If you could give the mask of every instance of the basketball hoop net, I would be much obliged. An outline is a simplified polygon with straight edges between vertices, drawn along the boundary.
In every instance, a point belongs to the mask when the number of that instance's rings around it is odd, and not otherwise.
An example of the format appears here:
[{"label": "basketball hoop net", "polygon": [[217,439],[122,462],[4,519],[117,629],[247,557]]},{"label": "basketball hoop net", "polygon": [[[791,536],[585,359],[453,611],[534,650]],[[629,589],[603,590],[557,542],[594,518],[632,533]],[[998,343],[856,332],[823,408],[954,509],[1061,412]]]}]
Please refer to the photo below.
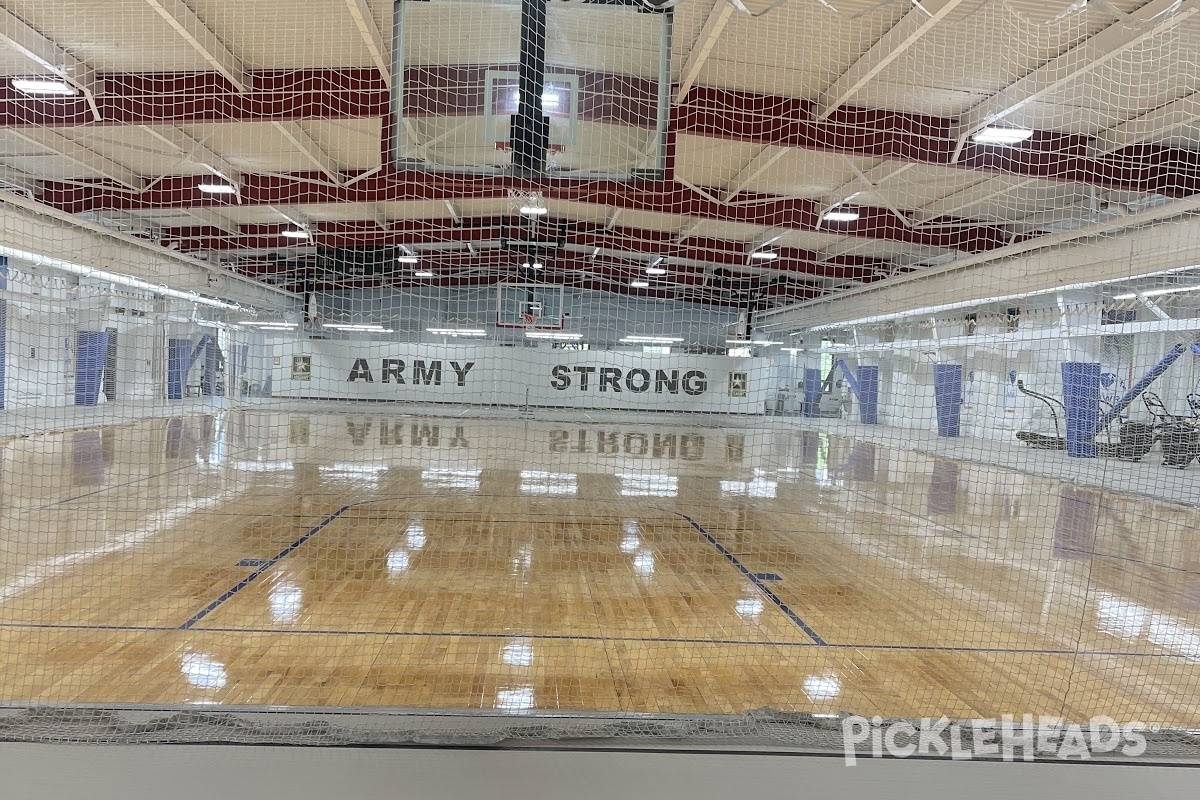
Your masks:
[{"label": "basketball hoop net", "polygon": [[521,320],[524,327],[528,330],[536,328],[539,315],[532,313],[521,313]]}]

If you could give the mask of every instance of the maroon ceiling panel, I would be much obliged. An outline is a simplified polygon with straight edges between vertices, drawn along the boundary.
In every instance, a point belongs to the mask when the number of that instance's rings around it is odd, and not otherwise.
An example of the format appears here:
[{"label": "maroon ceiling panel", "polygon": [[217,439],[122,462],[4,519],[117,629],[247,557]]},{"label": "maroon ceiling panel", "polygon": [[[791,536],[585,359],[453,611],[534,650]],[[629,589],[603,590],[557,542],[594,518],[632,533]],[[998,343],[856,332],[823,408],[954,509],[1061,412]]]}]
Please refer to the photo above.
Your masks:
[{"label": "maroon ceiling panel", "polygon": [[[347,186],[334,186],[316,172],[286,176],[244,175],[241,196],[242,205],[297,205],[510,198],[510,190],[541,193],[546,199],[579,202],[626,210],[672,214],[710,220],[803,231],[820,231],[846,236],[877,239],[970,252],[988,251],[1029,237],[1015,236],[1000,227],[946,218],[936,227],[910,227],[885,208],[861,207],[858,221],[835,223],[820,221],[821,203],[809,199],[749,194],[741,195],[737,205],[717,202],[709,192],[668,181],[617,181],[555,178],[519,179],[507,176],[472,175],[382,170]],[[196,190],[199,177],[165,178],[139,193],[115,192],[102,185],[86,186],[45,182],[40,200],[71,214],[102,210],[137,210],[220,207],[227,206]]]},{"label": "maroon ceiling panel", "polygon": [[[1099,158],[1086,155],[1087,137],[1039,130],[1021,147],[996,147],[968,142],[953,162],[956,141],[951,136],[958,119],[846,106],[823,121],[814,118],[812,101],[695,86],[672,111],[671,131],[765,145],[775,145],[1094,185],[1122,190],[1180,196],[1200,192],[1200,154],[1185,149],[1139,144]],[[240,94],[216,73],[100,74],[103,91],[96,99],[104,120],[93,123],[86,101],[78,98],[32,99],[13,90],[6,79],[0,86],[0,127],[153,124],[389,117],[389,91],[376,70],[363,67],[252,72],[253,90]],[[486,69],[512,67],[501,65],[416,66],[406,69],[405,112],[415,117],[480,115],[483,111],[482,79]],[[565,70],[579,76],[582,119],[650,128],[655,118],[655,83],[614,73]]]}]

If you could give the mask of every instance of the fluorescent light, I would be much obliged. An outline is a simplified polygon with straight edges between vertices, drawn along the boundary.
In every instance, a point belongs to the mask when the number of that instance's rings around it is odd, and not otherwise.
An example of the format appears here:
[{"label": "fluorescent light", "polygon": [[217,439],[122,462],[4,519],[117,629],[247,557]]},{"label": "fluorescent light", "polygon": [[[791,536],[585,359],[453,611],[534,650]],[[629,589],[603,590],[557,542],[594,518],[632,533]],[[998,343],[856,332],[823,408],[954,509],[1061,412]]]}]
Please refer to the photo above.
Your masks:
[{"label": "fluorescent light", "polygon": [[525,261],[521,266],[525,269],[540,270],[544,268],[544,264],[539,261]]},{"label": "fluorescent light", "polygon": [[544,108],[548,106],[556,108],[560,105],[560,98],[556,93],[550,92],[542,93],[542,103]]},{"label": "fluorescent light", "polygon": [[619,340],[623,343],[660,344],[668,344],[681,343],[685,340],[681,337],[672,337],[645,335],[629,335]]},{"label": "fluorescent light", "polygon": [[402,255],[397,257],[397,262],[403,264],[416,264],[420,262],[420,258],[415,255]]},{"label": "fluorescent light", "polygon": [[525,337],[532,339],[544,339],[551,340],[572,341],[582,339],[582,333],[547,331],[525,331]]},{"label": "fluorescent light", "polygon": [[1183,293],[1193,291],[1200,290],[1200,286],[1179,286],[1175,287],[1169,287],[1144,291],[1139,293],[1129,293],[1114,296],[1113,300],[1123,300],[1134,299],[1140,296],[1145,297],[1150,297],[1161,296],[1176,293]]},{"label": "fluorescent light", "polygon": [[339,323],[324,323],[323,327],[336,330],[358,332],[390,333],[394,331],[377,324],[361,324]]},{"label": "fluorescent light", "polygon": [[1033,134],[1033,130],[1018,128],[994,127],[989,126],[982,129],[971,136],[972,141],[981,144],[1013,145],[1029,139]]},{"label": "fluorescent light", "polygon": [[832,222],[852,222],[858,220],[860,216],[859,212],[855,210],[840,209],[832,209],[823,213],[822,220]]},{"label": "fluorescent light", "polygon": [[[761,260],[774,260],[780,257],[779,256],[778,252],[767,250],[758,250],[750,254],[750,259]],[[854,219],[858,219],[858,214],[854,212]],[[826,219],[830,218],[827,212],[825,217]]]},{"label": "fluorescent light", "polygon": [[297,323],[292,323],[280,321],[245,321],[238,324],[243,326],[254,327],[260,327],[283,328],[292,329],[297,327]]},{"label": "fluorescent light", "polygon": [[767,340],[726,340],[726,345],[736,346],[739,345],[746,345],[771,346],[780,343]]},{"label": "fluorescent light", "polygon": [[169,288],[160,284],[154,284],[129,276],[96,269],[57,258],[21,250],[0,244],[0,255],[84,277],[125,286],[163,296],[224,309],[240,310],[242,306],[201,296],[194,292],[185,292]]},{"label": "fluorescent light", "polygon": [[306,230],[298,229],[288,229],[283,231],[281,235],[287,238],[298,239],[309,239],[309,234]]},{"label": "fluorescent light", "polygon": [[483,337],[487,335],[485,330],[481,329],[465,329],[443,328],[427,328],[426,331],[431,334],[449,336],[478,337]]},{"label": "fluorescent light", "polygon": [[427,270],[418,270],[414,272],[414,276],[418,278],[430,278],[434,277],[434,272]]},{"label": "fluorescent light", "polygon": [[232,195],[237,193],[236,187],[226,183],[221,183],[203,182],[197,185],[197,189],[201,192],[210,194],[227,195]]},{"label": "fluorescent light", "polygon": [[667,274],[668,271],[666,269],[659,267],[650,267],[646,269],[646,273],[649,275],[659,276]]},{"label": "fluorescent light", "polygon": [[[1065,284],[1056,287],[973,299],[917,308],[909,310],[876,315],[814,326],[806,330],[810,332],[820,332],[900,319],[912,316],[925,316],[1012,300],[1019,300],[1059,292],[1079,290],[1163,276],[1198,269],[1200,265],[1187,265],[1166,270],[1094,281]],[[1113,299],[1134,299],[1136,294],[1120,295]],[[806,331],[801,331],[789,335],[801,335]]]},{"label": "fluorescent light", "polygon": [[535,216],[542,216],[548,214],[548,209],[543,206],[526,205],[520,208],[520,212],[522,215]]},{"label": "fluorescent light", "polygon": [[48,79],[33,79],[15,78],[10,82],[13,88],[27,95],[73,96],[79,93],[78,89],[73,85],[64,81]]},{"label": "fluorescent light", "polygon": [[650,285],[648,282],[640,280],[632,280],[629,284],[630,287],[635,288],[646,288]]}]

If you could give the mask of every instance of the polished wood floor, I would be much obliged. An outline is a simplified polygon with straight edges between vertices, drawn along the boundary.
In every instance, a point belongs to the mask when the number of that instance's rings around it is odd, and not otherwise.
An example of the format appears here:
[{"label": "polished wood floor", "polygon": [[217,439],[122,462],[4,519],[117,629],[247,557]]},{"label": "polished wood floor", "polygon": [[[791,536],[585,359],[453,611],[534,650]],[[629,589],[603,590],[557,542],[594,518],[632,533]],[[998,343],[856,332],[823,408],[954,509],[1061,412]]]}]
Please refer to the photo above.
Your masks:
[{"label": "polished wood floor", "polygon": [[677,428],[668,425],[416,419],[387,414],[286,414],[233,411],[8,441],[0,447],[0,702],[207,704],[710,713],[762,708],[907,716],[985,717],[1029,713],[1200,727],[1200,545],[1196,513],[1174,506],[802,431]]}]

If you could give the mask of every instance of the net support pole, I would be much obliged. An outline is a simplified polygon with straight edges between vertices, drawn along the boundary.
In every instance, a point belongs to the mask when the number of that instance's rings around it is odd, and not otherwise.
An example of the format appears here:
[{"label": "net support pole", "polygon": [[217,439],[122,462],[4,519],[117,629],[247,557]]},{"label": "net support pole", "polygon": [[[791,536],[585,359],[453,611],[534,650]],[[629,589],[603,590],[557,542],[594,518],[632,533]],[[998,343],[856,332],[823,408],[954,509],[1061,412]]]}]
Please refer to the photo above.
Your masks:
[{"label": "net support pole", "polygon": [[961,364],[943,363],[934,363],[934,385],[937,432],[940,437],[958,437],[960,433],[962,390],[963,378]]},{"label": "net support pole", "polygon": [[[6,365],[7,359],[6,355],[7,337],[7,301],[0,299],[0,409],[5,408]],[[8,262],[6,256],[0,256],[0,290],[7,290]]]},{"label": "net support pole", "polygon": [[1068,456],[1078,458],[1096,458],[1098,448],[1093,440],[1096,422],[1099,415],[1099,403],[1101,383],[1101,364],[1092,362],[1062,362],[1061,367],[1064,406],[1066,410],[1065,433],[1065,448]]},{"label": "net support pole", "polygon": [[546,151],[549,145],[549,122],[542,109],[542,98],[545,82],[546,26],[547,0],[522,0],[521,11],[518,83],[519,107],[511,122],[510,141],[513,169],[519,174],[533,175],[545,172]]}]

